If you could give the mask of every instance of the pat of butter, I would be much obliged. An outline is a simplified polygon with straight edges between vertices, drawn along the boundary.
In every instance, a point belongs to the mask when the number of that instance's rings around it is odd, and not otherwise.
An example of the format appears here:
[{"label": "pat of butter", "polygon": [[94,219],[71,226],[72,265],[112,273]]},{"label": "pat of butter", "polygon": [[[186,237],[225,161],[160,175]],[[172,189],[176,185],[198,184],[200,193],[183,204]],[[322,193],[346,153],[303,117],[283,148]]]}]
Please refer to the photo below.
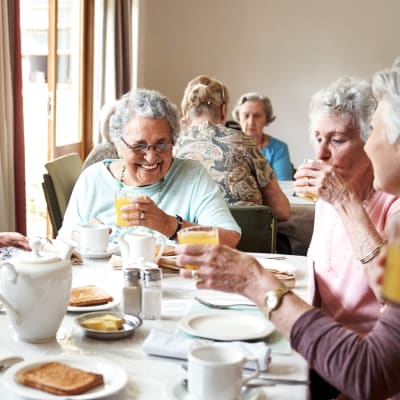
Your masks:
[{"label": "pat of butter", "polygon": [[110,315],[103,315],[105,316],[89,318],[81,322],[81,326],[86,328],[95,330],[114,331],[121,329],[123,325],[124,321],[123,319]]}]

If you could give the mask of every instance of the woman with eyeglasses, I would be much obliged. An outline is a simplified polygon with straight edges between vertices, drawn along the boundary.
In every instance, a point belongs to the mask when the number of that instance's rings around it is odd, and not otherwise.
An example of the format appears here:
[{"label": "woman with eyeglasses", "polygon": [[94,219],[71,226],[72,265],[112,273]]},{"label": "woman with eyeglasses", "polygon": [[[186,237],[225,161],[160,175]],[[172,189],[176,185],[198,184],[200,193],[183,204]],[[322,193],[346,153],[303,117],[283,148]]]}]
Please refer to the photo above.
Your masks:
[{"label": "woman with eyeglasses", "polygon": [[233,119],[239,123],[243,132],[254,139],[273,169],[278,180],[293,180],[293,168],[291,163],[287,144],[265,132],[265,128],[276,119],[270,99],[254,92],[244,94],[240,97],[232,113]]},{"label": "woman with eyeglasses", "polygon": [[179,119],[176,106],[158,92],[144,89],[137,89],[125,94],[118,103],[110,121],[110,132],[113,141],[116,145],[121,158],[114,160],[106,160],[93,164],[84,170],[75,185],[67,208],[59,236],[70,237],[73,231],[78,231],[80,225],[89,222],[101,222],[115,229],[114,193],[121,188],[131,188],[132,199],[129,205],[121,207],[122,217],[129,227],[141,227],[159,232],[174,241],[180,228],[198,224],[219,227],[220,242],[229,246],[236,247],[240,237],[240,229],[231,215],[217,186],[204,168],[197,161],[177,159],[173,157],[173,149],[179,130]]},{"label": "woman with eyeglasses", "polygon": [[183,116],[181,122],[182,130],[177,143],[176,156],[182,158],[200,160],[219,186],[228,205],[268,205],[279,221],[287,220],[289,216],[289,202],[279,186],[275,174],[254,141],[240,131],[224,126],[227,113],[228,93],[225,85],[214,79],[201,75],[189,82],[185,90],[181,106]]}]

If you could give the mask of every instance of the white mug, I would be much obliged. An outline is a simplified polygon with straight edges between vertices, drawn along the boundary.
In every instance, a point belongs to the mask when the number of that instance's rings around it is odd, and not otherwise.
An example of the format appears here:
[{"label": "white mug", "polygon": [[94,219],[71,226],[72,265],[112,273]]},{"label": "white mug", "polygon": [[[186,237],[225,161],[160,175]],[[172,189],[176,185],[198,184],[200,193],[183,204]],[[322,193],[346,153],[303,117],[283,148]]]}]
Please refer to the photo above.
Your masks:
[{"label": "white mug", "polygon": [[[164,251],[165,245],[165,238],[161,235],[157,237],[145,232],[132,232],[120,238],[119,242],[121,251],[123,267],[126,268],[133,264],[138,263],[140,259],[143,259],[145,263],[157,263]],[[156,256],[156,243],[158,239],[162,241],[158,252]]]},{"label": "white mug", "polygon": [[[246,358],[239,350],[210,346],[205,346],[192,349],[188,356],[188,390],[196,399],[201,400],[217,399],[220,400],[232,400],[237,399],[240,394],[242,386],[259,375],[259,367],[258,360],[254,358]],[[243,375],[243,367],[248,362],[254,362],[255,366],[255,370],[253,374],[244,380]]]},{"label": "white mug", "polygon": [[108,226],[101,224],[92,224],[88,223],[81,226],[80,231],[80,250],[84,253],[106,253],[109,243],[109,230]]}]

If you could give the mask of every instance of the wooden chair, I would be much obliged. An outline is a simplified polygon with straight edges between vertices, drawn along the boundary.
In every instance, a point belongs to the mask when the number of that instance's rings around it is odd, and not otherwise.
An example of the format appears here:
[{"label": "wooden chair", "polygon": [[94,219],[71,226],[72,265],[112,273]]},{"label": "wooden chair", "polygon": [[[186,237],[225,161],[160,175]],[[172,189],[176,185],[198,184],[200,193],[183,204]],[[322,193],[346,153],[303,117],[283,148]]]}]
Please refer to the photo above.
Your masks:
[{"label": "wooden chair", "polygon": [[242,230],[242,235],[237,248],[242,251],[276,253],[277,223],[276,218],[269,207],[259,205],[261,206],[229,206],[231,213]]},{"label": "wooden chair", "polygon": [[82,162],[79,154],[74,153],[59,157],[46,163],[45,167],[49,173],[43,175],[43,180],[42,185],[47,205],[49,215],[53,230],[53,237],[57,236],[59,230],[62,224],[63,219],[73,187],[82,169]]}]

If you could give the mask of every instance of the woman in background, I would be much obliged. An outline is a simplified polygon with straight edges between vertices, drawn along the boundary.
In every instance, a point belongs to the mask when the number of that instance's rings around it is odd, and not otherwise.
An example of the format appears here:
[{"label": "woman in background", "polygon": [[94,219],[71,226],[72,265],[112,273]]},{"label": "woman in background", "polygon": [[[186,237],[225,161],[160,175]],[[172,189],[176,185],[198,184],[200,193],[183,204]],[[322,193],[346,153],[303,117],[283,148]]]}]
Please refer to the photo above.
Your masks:
[{"label": "woman in background", "polygon": [[183,117],[181,121],[182,129],[176,147],[176,156],[180,158],[199,160],[203,164],[219,186],[228,205],[268,205],[278,220],[287,220],[289,216],[289,202],[279,186],[273,171],[254,141],[236,129],[225,127],[228,97],[227,88],[219,81],[202,75],[189,82],[185,90],[181,106]]},{"label": "woman in background", "polygon": [[[198,265],[198,271],[181,270],[181,276],[196,278],[198,288],[215,289],[243,294],[255,302],[271,319],[274,324],[291,342],[292,348],[303,355],[311,367],[343,394],[340,399],[382,400],[387,398],[400,399],[400,381],[399,377],[400,355],[400,305],[389,304],[379,313],[379,317],[372,330],[365,335],[359,334],[336,322],[321,309],[310,306],[292,292],[286,290],[285,286],[251,256],[222,246],[203,245],[187,245],[176,248],[178,253],[177,264],[183,266],[187,264]],[[396,196],[400,196],[400,68],[394,68],[376,73],[373,79],[373,93],[379,104],[372,119],[373,131],[365,146],[365,150],[372,162],[374,173],[373,184],[376,190],[384,190]],[[382,281],[384,255],[377,257],[378,251],[373,250],[367,263],[358,267],[369,276],[371,287]],[[326,397],[314,397],[319,400]],[[380,244],[374,248],[379,250]]]},{"label": "woman in background", "polygon": [[264,132],[265,128],[277,118],[273,112],[272,105],[270,99],[257,93],[247,93],[240,97],[232,113],[234,119],[239,122],[243,132],[254,139],[276,174],[278,180],[293,180],[293,167],[290,160],[288,147],[286,143]]}]

